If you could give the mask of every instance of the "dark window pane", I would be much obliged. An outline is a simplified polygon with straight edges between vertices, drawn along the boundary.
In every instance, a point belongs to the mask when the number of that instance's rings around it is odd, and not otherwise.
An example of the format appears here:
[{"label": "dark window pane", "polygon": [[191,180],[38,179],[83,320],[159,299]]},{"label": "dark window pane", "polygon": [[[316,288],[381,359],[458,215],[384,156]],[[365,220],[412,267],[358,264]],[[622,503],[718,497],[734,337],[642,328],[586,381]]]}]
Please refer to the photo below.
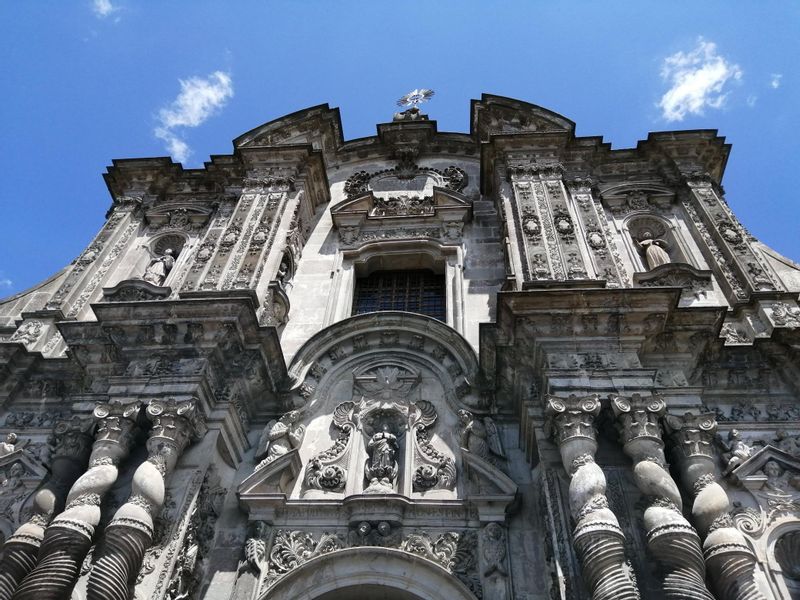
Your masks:
[{"label": "dark window pane", "polygon": [[353,314],[360,314],[382,310],[397,310],[424,314],[442,321],[446,320],[445,288],[444,277],[425,270],[414,271],[380,271],[363,278],[357,278],[353,303]]}]

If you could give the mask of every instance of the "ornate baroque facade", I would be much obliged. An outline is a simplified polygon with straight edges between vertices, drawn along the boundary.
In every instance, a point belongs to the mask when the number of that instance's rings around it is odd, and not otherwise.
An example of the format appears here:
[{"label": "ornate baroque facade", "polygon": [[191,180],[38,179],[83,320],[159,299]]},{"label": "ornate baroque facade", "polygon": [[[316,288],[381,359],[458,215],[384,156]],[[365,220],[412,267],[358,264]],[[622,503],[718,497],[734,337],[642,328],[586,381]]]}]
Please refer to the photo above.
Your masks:
[{"label": "ornate baroque facade", "polygon": [[652,133],[634,149],[613,150],[598,137],[576,137],[571,120],[521,101],[487,95],[471,104],[471,133],[443,133],[417,107],[395,115],[374,137],[344,141],[338,110],[318,105],[258,127],[234,140],[234,151],[189,171],[165,158],[116,160],[104,175],[113,200],[105,225],[78,258],[48,281],[0,303],[0,423],[6,442],[0,445],[0,600],[181,600],[327,600],[367,598],[434,600],[645,599],[747,600],[800,598],[800,267],[753,239],[730,211],[720,183],[730,148],[714,131]]}]

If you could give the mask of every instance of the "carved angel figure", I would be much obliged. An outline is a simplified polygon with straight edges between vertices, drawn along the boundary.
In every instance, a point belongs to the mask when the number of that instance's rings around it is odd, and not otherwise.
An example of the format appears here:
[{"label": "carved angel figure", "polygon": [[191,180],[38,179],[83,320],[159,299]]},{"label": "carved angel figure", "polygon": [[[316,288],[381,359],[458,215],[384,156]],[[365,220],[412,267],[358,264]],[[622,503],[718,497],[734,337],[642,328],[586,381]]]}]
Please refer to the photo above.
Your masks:
[{"label": "carved angel figure", "polygon": [[507,553],[506,544],[506,536],[503,526],[495,522],[488,523],[482,533],[483,541],[482,539],[483,568],[484,576],[489,576],[495,573],[505,577],[507,573],[505,566],[505,561]]},{"label": "carved angel figure", "polygon": [[735,468],[750,457],[754,453],[754,448],[746,443],[741,438],[741,434],[738,429],[731,429],[728,435],[728,441],[726,442],[719,437],[717,439],[720,444],[725,451],[723,457],[727,463],[727,469],[731,470]]},{"label": "carved angel figure", "polygon": [[146,246],[141,247],[147,249],[151,259],[142,277],[143,280],[157,286],[162,286],[175,262],[174,256],[174,252],[171,248],[167,248],[161,256],[155,254]]},{"label": "carved angel figure", "polygon": [[654,239],[653,234],[649,229],[642,232],[641,237],[638,241],[640,248],[644,251],[647,264],[650,270],[654,269],[659,266],[670,263],[671,259],[667,251],[667,243],[661,239]]},{"label": "carved angel figure", "polygon": [[0,443],[0,457],[8,455],[16,450],[16,446],[18,439],[16,434],[12,432],[7,435],[5,442]]},{"label": "carved angel figure", "polygon": [[505,457],[497,427],[491,417],[477,418],[469,411],[461,409],[458,413],[461,424],[461,447],[493,464],[499,464]]},{"label": "carved angel figure", "polygon": [[300,446],[306,427],[302,424],[294,425],[300,417],[300,411],[293,410],[286,413],[278,420],[271,420],[264,429],[259,440],[255,458],[260,461],[255,470],[262,468],[281,456]]},{"label": "carved angel figure", "polygon": [[380,431],[374,433],[368,443],[367,447],[369,454],[365,469],[365,475],[370,482],[370,486],[379,486],[391,488],[398,471],[398,464],[396,458],[398,448],[397,437],[390,431],[388,423],[383,423]]}]

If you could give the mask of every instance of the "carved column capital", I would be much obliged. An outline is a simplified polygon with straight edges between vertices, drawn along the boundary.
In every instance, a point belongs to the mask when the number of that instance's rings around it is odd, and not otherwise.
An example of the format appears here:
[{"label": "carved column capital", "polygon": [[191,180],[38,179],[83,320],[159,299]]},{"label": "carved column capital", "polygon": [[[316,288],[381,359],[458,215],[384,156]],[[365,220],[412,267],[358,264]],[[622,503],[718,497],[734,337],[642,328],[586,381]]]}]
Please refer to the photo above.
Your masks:
[{"label": "carved column capital", "polygon": [[547,417],[546,430],[556,441],[559,445],[573,441],[584,440],[596,445],[595,419],[601,408],[600,400],[598,395],[579,397],[572,395],[566,398],[551,395],[547,395],[545,399],[546,403],[545,413]]},{"label": "carved column capital", "polygon": [[93,411],[93,415],[97,423],[94,446],[90,460],[90,466],[94,465],[99,460],[98,464],[110,462],[116,464],[127,454],[131,444],[133,431],[136,425],[140,409],[140,403],[127,403],[111,402],[98,404]]},{"label": "carved column capital", "polygon": [[610,395],[611,406],[618,423],[622,443],[627,445],[638,440],[651,440],[663,447],[660,419],[666,412],[666,402],[659,396],[643,397],[639,394],[634,394],[627,398],[616,395]]},{"label": "carved column capital", "polygon": [[714,413],[704,413],[697,415],[686,413],[683,417],[672,415],[667,415],[664,420],[667,430],[673,443],[673,450],[679,460],[704,460],[713,461],[714,453],[713,441],[717,430],[717,425]]},{"label": "carved column capital", "polygon": [[196,441],[202,438],[207,431],[204,415],[197,399],[179,400],[168,398],[168,399],[152,399],[147,406],[146,413],[153,425],[147,443],[148,452],[152,455],[162,455],[168,458],[168,470],[174,466],[174,462],[190,441]]},{"label": "carved column capital", "polygon": [[53,428],[54,440],[52,455],[54,461],[60,457],[85,460],[94,439],[93,432],[96,422],[93,417],[81,417],[75,414],[71,419],[58,421]]}]

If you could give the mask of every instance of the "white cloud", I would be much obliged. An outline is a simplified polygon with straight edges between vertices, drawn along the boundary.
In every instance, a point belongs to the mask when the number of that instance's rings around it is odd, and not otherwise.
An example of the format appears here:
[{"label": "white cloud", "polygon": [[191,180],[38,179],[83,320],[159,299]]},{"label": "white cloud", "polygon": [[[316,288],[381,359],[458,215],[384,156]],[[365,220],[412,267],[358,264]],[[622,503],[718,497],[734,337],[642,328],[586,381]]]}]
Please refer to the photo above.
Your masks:
[{"label": "white cloud", "polygon": [[92,5],[92,9],[96,16],[100,18],[104,18],[107,17],[119,8],[112,4],[110,0],[93,0]]},{"label": "white cloud", "polygon": [[157,126],[153,132],[156,137],[165,141],[169,152],[179,162],[185,161],[191,154],[191,148],[182,138],[180,132],[185,129],[199,126],[221,109],[234,94],[232,80],[229,74],[217,70],[206,78],[194,77],[187,80],[180,80],[181,91],[173,102],[168,106],[159,110]]},{"label": "white cloud", "polygon": [[758,99],[758,95],[752,94],[747,97],[746,102],[748,106],[752,108],[756,105]]},{"label": "white cloud", "polygon": [[4,272],[0,271],[0,292],[11,289],[14,285],[12,280],[4,276]]},{"label": "white cloud", "polygon": [[783,75],[781,74],[772,74],[771,76],[770,85],[773,89],[777,89],[781,86],[781,82]]},{"label": "white cloud", "polygon": [[729,92],[723,91],[726,84],[732,80],[740,80],[743,73],[739,66],[729,62],[717,53],[716,45],[699,37],[697,46],[689,52],[678,52],[666,58],[662,66],[661,77],[672,86],[662,97],[658,104],[666,121],[682,121],[687,114],[702,114],[705,107],[720,108],[724,105]]}]

